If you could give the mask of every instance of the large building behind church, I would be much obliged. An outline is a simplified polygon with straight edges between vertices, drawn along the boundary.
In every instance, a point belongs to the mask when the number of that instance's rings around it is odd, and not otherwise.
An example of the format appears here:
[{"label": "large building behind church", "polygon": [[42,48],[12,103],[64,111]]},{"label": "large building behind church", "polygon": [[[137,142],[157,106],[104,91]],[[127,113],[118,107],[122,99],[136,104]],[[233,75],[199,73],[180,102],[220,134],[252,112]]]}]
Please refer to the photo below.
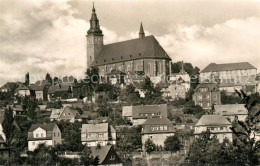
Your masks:
[{"label": "large building behind church", "polygon": [[90,20],[90,28],[87,33],[87,67],[90,68],[97,67],[99,70],[99,75],[104,76],[108,74],[113,70],[120,71],[127,74],[138,74],[142,73],[150,77],[154,77],[164,75],[169,75],[170,73],[171,59],[155,38],[153,35],[149,36],[145,36],[142,24],[141,24],[138,38],[120,42],[111,44],[103,45],[103,38],[104,36],[100,27],[99,23],[94,6],[93,6],[91,19]]}]

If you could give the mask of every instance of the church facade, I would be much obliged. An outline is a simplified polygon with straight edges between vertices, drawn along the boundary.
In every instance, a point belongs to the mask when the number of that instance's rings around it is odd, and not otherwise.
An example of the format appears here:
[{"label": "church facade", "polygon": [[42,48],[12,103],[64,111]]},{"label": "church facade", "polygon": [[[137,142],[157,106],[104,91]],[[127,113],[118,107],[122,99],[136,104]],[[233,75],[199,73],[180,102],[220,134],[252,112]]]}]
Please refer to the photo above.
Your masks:
[{"label": "church facade", "polygon": [[93,6],[91,19],[90,20],[90,28],[87,32],[87,68],[93,68],[95,67],[99,69],[99,75],[104,76],[108,75],[112,71],[118,71],[122,72],[126,74],[141,74],[146,75],[150,77],[155,77],[165,75],[169,75],[171,71],[171,59],[153,35],[149,36],[145,36],[143,28],[142,23],[141,24],[138,38],[120,42],[111,44],[103,45],[103,38],[104,36],[100,27],[99,23],[94,6]]}]

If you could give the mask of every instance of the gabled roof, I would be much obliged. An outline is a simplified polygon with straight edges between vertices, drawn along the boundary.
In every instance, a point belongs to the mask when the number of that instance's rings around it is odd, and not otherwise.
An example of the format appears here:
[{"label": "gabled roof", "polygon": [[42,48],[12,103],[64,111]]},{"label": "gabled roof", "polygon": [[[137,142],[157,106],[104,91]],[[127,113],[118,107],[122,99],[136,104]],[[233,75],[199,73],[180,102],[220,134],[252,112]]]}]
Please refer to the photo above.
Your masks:
[{"label": "gabled roof", "polygon": [[23,84],[20,84],[18,88],[15,89],[18,90],[29,90],[31,89],[27,86]]},{"label": "gabled roof", "polygon": [[112,145],[108,145],[106,146],[102,146],[98,148],[96,147],[91,147],[92,155],[94,158],[98,156],[99,160],[99,164],[102,164],[105,159],[107,156],[109,152],[112,147]]},{"label": "gabled roof", "polygon": [[40,85],[32,84],[34,85],[30,85],[30,88],[35,91],[43,91],[45,87],[44,85]]},{"label": "gabled roof", "polygon": [[152,58],[171,59],[155,38],[154,36],[148,36],[141,39],[139,38],[125,41],[106,45],[103,46],[100,53],[99,54],[96,59],[91,65],[92,66],[96,66],[115,63],[120,62],[128,61],[137,59]]},{"label": "gabled roof", "polygon": [[172,123],[168,118],[164,117],[159,117],[155,118],[149,118],[145,121],[143,125],[171,125]]},{"label": "gabled roof", "polygon": [[32,132],[36,129],[39,128],[41,128],[47,131],[53,131],[53,130],[56,125],[55,123],[50,123],[46,124],[32,124],[32,125],[29,130],[28,132]]},{"label": "gabled roof", "polygon": [[246,115],[247,113],[247,109],[246,109],[244,104],[229,104],[225,105],[214,105],[214,109],[217,114],[228,115]]},{"label": "gabled roof", "polygon": [[[157,116],[167,117],[167,104],[162,104],[158,105],[146,105],[130,106],[124,106],[123,109],[122,114],[125,116],[132,116],[132,118],[140,118],[145,119],[149,117],[146,117],[139,115],[141,114],[154,114],[159,113],[161,114]],[[154,116],[156,116],[155,114]]]},{"label": "gabled roof", "polygon": [[18,84],[15,82],[8,82],[4,84],[0,89],[6,89],[11,90],[17,86]]},{"label": "gabled roof", "polygon": [[231,125],[231,124],[224,116],[220,115],[203,115],[199,120],[195,126],[209,126],[224,125]]},{"label": "gabled roof", "polygon": [[35,81],[35,85],[42,86],[51,86],[52,84],[46,80],[40,80],[36,82]]},{"label": "gabled roof", "polygon": [[210,72],[229,71],[236,70],[256,69],[256,67],[255,67],[249,63],[247,62],[241,62],[239,63],[231,63],[221,64],[211,63],[201,71],[201,73]]},{"label": "gabled roof", "polygon": [[201,83],[203,84],[199,84],[196,88],[195,91],[197,91],[201,88],[208,88],[210,92],[211,91],[219,91],[219,88],[217,84],[211,83]]},{"label": "gabled roof", "polygon": [[50,86],[48,90],[48,94],[53,94],[57,91],[69,91],[70,89],[70,85],[66,84],[58,84],[54,86]]},{"label": "gabled roof", "polygon": [[[97,124],[82,124],[82,132],[88,132],[92,133],[91,132],[95,133],[100,132],[108,132],[109,128],[108,129],[109,125],[108,123],[99,123]],[[111,126],[110,125],[111,129],[111,132],[115,132],[115,129]]]},{"label": "gabled roof", "polygon": [[50,119],[58,119],[60,117],[61,113],[63,110],[61,109],[52,109],[52,110],[51,114]]}]

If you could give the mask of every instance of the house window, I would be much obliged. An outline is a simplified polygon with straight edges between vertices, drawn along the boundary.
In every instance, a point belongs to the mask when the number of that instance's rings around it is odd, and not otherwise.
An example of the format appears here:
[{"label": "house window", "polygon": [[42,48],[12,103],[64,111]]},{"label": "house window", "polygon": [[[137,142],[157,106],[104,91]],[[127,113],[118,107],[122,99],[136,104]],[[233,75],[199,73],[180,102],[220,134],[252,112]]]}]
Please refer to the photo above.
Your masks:
[{"label": "house window", "polygon": [[163,126],[160,126],[160,130],[163,130]]},{"label": "house window", "polygon": [[214,130],[216,128],[212,127],[211,126],[210,130]]},{"label": "house window", "polygon": [[220,130],[223,130],[223,127],[220,127]]},{"label": "house window", "polygon": [[224,133],[223,136],[224,140],[226,137],[226,135]]},{"label": "house window", "polygon": [[32,145],[35,145],[35,142],[32,142]]},{"label": "house window", "polygon": [[54,141],[54,146],[56,143],[56,141]]},{"label": "house window", "polygon": [[60,135],[58,131],[58,133],[58,138]]},{"label": "house window", "polygon": [[86,134],[87,138],[91,138],[91,134],[87,134],[87,136]]},{"label": "house window", "polygon": [[152,136],[148,136],[149,139],[152,139]]},{"label": "house window", "polygon": [[37,139],[39,136],[39,134],[36,134]]},{"label": "house window", "polygon": [[41,137],[43,137],[43,133],[41,133]]},{"label": "house window", "polygon": [[154,131],[154,127],[151,127],[151,131]]},{"label": "house window", "polygon": [[54,137],[56,137],[56,133],[54,133]]},{"label": "house window", "polygon": [[98,143],[101,147],[103,144],[103,142],[98,142]]},{"label": "house window", "polygon": [[198,97],[197,95],[198,99],[202,99],[202,95],[198,95]]},{"label": "house window", "polygon": [[164,130],[168,130],[168,126],[164,126]]},{"label": "house window", "polygon": [[110,160],[115,160],[115,155],[111,155],[110,158]]},{"label": "house window", "polygon": [[104,136],[104,134],[103,133],[99,133],[98,136],[99,138],[103,138]]}]

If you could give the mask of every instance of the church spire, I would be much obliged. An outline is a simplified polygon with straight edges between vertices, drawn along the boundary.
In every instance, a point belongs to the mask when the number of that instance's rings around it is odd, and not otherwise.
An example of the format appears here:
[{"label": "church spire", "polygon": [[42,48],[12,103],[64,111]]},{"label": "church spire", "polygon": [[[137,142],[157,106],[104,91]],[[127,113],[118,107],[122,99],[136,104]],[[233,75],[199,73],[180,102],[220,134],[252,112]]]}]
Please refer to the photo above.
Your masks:
[{"label": "church spire", "polygon": [[139,38],[142,39],[146,36],[145,35],[143,28],[142,22],[141,22],[139,34]]},{"label": "church spire", "polygon": [[99,21],[97,17],[95,8],[94,3],[93,1],[92,15],[90,21],[90,28],[87,33],[90,34],[103,35],[102,32],[102,30],[100,28]]}]

